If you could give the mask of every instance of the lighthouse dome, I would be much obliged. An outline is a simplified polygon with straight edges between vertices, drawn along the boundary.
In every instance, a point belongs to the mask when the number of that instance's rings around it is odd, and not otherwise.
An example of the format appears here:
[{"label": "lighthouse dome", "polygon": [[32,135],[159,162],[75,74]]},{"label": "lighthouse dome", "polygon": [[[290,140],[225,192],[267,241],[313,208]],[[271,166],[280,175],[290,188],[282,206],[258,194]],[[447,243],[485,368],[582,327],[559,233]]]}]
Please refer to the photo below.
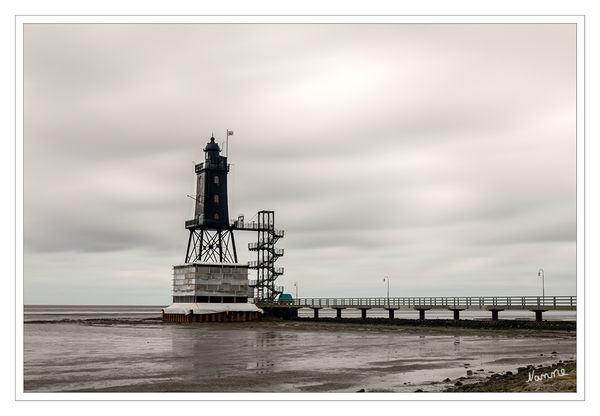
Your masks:
[{"label": "lighthouse dome", "polygon": [[205,152],[213,151],[220,152],[220,149],[218,145],[215,141],[215,137],[211,137],[210,141],[206,146],[204,149]]}]

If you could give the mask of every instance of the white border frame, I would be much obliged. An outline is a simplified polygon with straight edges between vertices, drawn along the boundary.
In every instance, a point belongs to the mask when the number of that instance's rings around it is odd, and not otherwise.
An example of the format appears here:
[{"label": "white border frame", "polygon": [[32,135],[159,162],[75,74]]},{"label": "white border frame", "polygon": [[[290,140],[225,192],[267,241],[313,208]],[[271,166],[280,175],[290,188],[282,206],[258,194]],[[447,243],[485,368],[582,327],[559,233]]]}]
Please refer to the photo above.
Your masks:
[{"label": "white border frame", "polygon": [[[16,228],[16,241],[15,268],[16,272],[15,327],[15,400],[182,400],[243,400],[247,401],[266,400],[357,400],[376,400],[380,401],[411,400],[427,401],[432,400],[536,400],[585,400],[585,352],[584,348],[585,326],[584,247],[585,217],[584,197],[585,103],[584,89],[585,39],[585,17],[581,15],[560,15],[540,16],[518,15],[456,15],[416,15],[412,16],[382,15],[211,15],[191,16],[168,15],[158,16],[100,15],[76,15],[56,16],[16,15],[15,20],[15,75],[16,193],[15,212]],[[577,53],[576,57],[577,73],[577,274],[577,393],[359,393],[151,393],[24,393],[23,365],[23,161],[23,25],[28,23],[140,23],[144,24],[167,23],[247,23],[282,24],[325,23],[347,24],[351,23],[460,24],[555,23],[576,24]]]}]

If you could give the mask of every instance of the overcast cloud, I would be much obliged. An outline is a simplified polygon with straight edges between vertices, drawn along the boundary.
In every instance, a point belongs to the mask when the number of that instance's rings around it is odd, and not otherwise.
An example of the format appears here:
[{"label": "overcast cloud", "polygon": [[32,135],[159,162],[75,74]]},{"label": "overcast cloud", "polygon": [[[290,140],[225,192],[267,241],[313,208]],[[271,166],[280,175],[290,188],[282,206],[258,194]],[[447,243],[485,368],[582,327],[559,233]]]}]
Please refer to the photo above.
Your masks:
[{"label": "overcast cloud", "polygon": [[[193,216],[193,201],[185,196],[195,192],[193,161],[203,160],[203,148],[212,133],[223,143],[226,129],[236,131],[230,142],[230,218],[242,213],[249,219],[260,209],[275,210],[277,227],[287,232],[279,244],[286,252],[279,262],[286,272],[277,282],[293,293],[292,282],[298,281],[300,296],[385,296],[384,275],[390,275],[392,296],[537,295],[542,291],[537,269],[545,269],[547,295],[575,295],[576,235],[575,25],[457,25],[385,24],[373,25],[89,25],[27,24],[24,35],[24,153],[24,279],[25,303],[162,304],[170,303],[172,265],[183,262],[188,237],[183,222]],[[236,234],[240,259],[252,259],[244,244],[256,236],[241,232]]]}]

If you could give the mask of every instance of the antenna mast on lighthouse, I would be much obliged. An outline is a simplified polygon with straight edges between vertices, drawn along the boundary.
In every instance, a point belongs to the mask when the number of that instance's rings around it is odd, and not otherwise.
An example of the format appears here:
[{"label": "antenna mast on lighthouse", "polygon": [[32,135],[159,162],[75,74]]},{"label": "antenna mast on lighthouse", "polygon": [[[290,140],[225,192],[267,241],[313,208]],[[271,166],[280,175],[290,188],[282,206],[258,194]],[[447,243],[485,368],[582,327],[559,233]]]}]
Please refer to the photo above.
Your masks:
[{"label": "antenna mast on lighthouse", "polygon": [[231,131],[227,129],[226,134],[226,157],[228,157],[228,142],[229,136],[233,135],[234,133],[235,132],[231,130]]}]

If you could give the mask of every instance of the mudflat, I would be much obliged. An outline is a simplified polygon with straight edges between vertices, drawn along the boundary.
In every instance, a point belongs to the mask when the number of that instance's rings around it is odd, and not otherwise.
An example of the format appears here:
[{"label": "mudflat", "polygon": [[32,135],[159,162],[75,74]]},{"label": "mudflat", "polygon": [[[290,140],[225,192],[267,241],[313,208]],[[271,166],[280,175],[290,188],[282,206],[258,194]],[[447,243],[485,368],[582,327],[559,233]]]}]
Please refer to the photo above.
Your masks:
[{"label": "mudflat", "polygon": [[152,392],[387,392],[442,391],[452,388],[457,381],[468,384],[484,381],[492,374],[518,373],[518,367],[545,366],[576,359],[576,339],[574,331],[513,328],[434,327],[391,325],[376,323],[264,320],[240,323],[216,323],[180,324],[144,319],[136,320],[85,319],[25,324],[25,391]]}]

